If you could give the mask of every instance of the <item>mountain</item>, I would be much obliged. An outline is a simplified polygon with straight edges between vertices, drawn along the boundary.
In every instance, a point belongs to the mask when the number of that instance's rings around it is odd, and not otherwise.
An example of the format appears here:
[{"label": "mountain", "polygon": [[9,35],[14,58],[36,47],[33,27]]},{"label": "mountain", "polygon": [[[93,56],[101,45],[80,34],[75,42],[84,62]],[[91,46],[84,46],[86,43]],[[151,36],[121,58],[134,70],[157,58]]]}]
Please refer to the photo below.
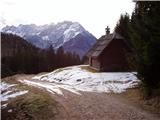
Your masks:
[{"label": "mountain", "polygon": [[78,55],[69,53],[65,54],[62,47],[59,48],[56,53],[52,47],[50,47],[46,49],[41,49],[33,45],[25,40],[21,37],[10,33],[3,33],[2,31],[1,36],[1,69],[2,67],[1,76],[2,78],[8,76],[21,73],[35,74],[36,73],[53,71],[55,69],[63,67],[70,66],[74,65],[81,64],[81,61]]},{"label": "mountain", "polygon": [[27,25],[23,25],[21,24],[18,26],[7,26],[2,29],[2,32],[13,33],[11,34],[16,34],[26,39],[27,41],[40,48],[47,48],[52,45],[54,49],[55,48],[56,49],[62,46],[66,52],[74,52],[80,55],[81,59],[83,57],[85,53],[89,50],[96,41],[96,38],[90,33],[81,26],[78,22],[65,21],[55,24],[49,24],[38,26],[34,24]]},{"label": "mountain", "polygon": [[[33,45],[22,38],[16,35],[9,34],[3,33],[1,33],[1,76],[2,78],[8,76],[18,73],[38,73],[35,69],[38,63],[38,62],[37,58],[35,63],[35,56],[38,55],[40,48],[37,48]],[[34,69],[32,69],[30,68],[34,66]]]},{"label": "mountain", "polygon": [[11,34],[7,34],[2,32],[1,35],[1,58],[10,57],[12,57],[16,55],[21,53],[25,53],[27,52],[31,53],[35,52],[35,53],[39,51],[41,49],[39,48],[38,48],[33,45],[22,38],[16,35]]}]

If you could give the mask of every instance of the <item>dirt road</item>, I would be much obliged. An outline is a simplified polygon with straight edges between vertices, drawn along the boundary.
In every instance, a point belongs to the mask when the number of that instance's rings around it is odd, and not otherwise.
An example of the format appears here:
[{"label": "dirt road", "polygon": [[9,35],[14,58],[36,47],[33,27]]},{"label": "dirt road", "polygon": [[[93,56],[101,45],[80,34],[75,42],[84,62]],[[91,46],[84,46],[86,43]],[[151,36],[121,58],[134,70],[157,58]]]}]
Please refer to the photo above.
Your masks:
[{"label": "dirt road", "polygon": [[[152,114],[149,112],[136,105],[132,102],[120,95],[114,94],[90,92],[81,92],[80,91],[81,95],[75,94],[66,90],[62,89],[63,93],[63,95],[55,94],[49,93],[51,92],[46,91],[46,94],[50,94],[52,99],[54,100],[58,103],[59,107],[59,115],[58,113],[56,117],[55,116],[56,120],[159,120],[160,118],[156,114]],[[27,76],[23,77],[19,76],[15,79],[19,80],[20,79],[24,79],[24,78],[29,80],[32,76]],[[42,89],[44,88],[40,88],[36,87],[38,89]]]},{"label": "dirt road", "polygon": [[115,96],[117,95],[102,93],[82,93],[82,95],[76,95],[67,91],[62,91],[64,92],[64,96],[63,97],[58,95],[52,95],[54,99],[60,103],[64,108],[68,116],[67,115],[68,120],[158,120],[159,118],[154,115],[150,114],[143,110],[138,107],[136,107],[133,105],[128,101],[122,98]]}]

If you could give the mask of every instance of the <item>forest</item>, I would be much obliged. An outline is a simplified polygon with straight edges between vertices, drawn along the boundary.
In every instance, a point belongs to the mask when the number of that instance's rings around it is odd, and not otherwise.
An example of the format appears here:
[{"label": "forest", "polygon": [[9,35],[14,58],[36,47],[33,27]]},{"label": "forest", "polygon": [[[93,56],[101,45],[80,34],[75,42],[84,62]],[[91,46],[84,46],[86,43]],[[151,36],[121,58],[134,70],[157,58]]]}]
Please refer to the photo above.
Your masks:
[{"label": "forest", "polygon": [[81,64],[81,61],[78,55],[74,53],[68,53],[64,52],[63,47],[58,48],[60,49],[54,50],[51,45],[49,48],[45,49],[41,49],[34,46],[22,38],[16,35],[5,33],[1,33],[1,43],[2,47],[1,52],[1,76],[2,78],[8,76],[16,74],[34,74],[42,72],[48,72],[58,68],[63,67],[74,65]]},{"label": "forest", "polygon": [[136,2],[135,8],[131,16],[130,16],[126,13],[125,15],[121,15],[121,16],[115,28],[115,31],[119,33],[123,36],[124,36],[127,41],[128,39],[128,41],[132,47],[134,52],[129,57],[129,62],[132,69],[136,70],[138,74],[138,78],[142,81],[142,89],[146,98],[150,98],[154,96],[160,96],[160,81],[159,77],[160,73],[160,26],[160,2],[151,2],[147,1],[149,2]]}]

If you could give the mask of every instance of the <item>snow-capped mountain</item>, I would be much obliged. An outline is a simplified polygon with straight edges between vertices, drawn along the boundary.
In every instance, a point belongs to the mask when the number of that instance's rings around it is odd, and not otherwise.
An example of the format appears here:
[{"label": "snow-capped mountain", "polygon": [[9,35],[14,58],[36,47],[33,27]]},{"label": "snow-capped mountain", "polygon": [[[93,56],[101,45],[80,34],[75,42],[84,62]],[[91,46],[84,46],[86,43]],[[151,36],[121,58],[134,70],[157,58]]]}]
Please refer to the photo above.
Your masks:
[{"label": "snow-capped mountain", "polygon": [[61,46],[63,46],[65,51],[74,52],[75,52],[81,56],[82,57],[90,48],[96,41],[96,38],[90,33],[83,28],[78,22],[65,21],[55,24],[49,24],[38,26],[34,24],[27,25],[23,25],[21,24],[18,26],[17,27],[13,26],[7,26],[2,29],[2,32],[4,32],[16,34],[24,38],[29,42],[40,48],[47,48],[51,45],[56,49],[60,47]]}]

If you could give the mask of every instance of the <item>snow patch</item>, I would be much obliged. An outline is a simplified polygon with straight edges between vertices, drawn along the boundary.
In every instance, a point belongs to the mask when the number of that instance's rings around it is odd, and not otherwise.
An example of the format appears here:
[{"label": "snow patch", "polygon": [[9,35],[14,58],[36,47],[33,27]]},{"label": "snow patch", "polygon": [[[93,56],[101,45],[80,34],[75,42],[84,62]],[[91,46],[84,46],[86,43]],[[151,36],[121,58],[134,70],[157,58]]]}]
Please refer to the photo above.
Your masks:
[{"label": "snow patch", "polygon": [[3,109],[7,107],[8,103],[1,105],[2,110]]},{"label": "snow patch", "polygon": [[41,38],[45,41],[48,41],[49,39],[49,37],[48,36],[44,36]]},{"label": "snow patch", "polygon": [[62,24],[61,27],[63,29],[67,29],[65,28],[69,25],[67,24]]},{"label": "snow patch", "polygon": [[75,23],[71,25],[68,29],[64,31],[63,36],[64,34],[64,43],[68,41],[76,36],[84,31],[85,31],[83,27],[78,23]]},{"label": "snow patch", "polygon": [[53,94],[57,93],[55,94],[63,95],[63,94],[60,88],[62,88],[66,90],[70,90],[69,91],[79,95],[81,94],[79,93],[75,90],[74,89],[74,88],[68,86],[55,84],[53,83],[49,83],[45,82],[47,83],[43,82],[32,81],[26,80],[18,80],[22,83],[23,83],[37,87],[44,88],[49,92],[53,93]]},{"label": "snow patch", "polygon": [[12,112],[14,110],[10,109],[9,108],[8,112]]},{"label": "snow patch", "polygon": [[10,30],[6,31],[6,33],[8,33],[20,36],[20,37],[24,37],[26,35],[22,32],[17,32]]},{"label": "snow patch", "polygon": [[[12,98],[16,97],[20,95],[26,94],[28,91],[18,91],[17,90],[12,88],[13,89],[9,89],[12,87],[16,85],[17,84],[10,84],[3,82],[1,82],[0,89],[1,87],[1,91],[0,100],[2,101],[6,101],[10,98]],[[15,92],[16,90],[17,92]]]},{"label": "snow patch", "polygon": [[[124,91],[129,88],[131,88],[137,85],[138,85],[139,81],[136,76],[136,72],[107,72],[93,73],[88,71],[84,69],[81,68],[84,67],[89,67],[87,66],[74,66],[70,67],[67,67],[62,69],[58,69],[50,73],[44,75],[36,76],[32,78],[35,81],[37,81],[33,84],[38,84],[38,82],[41,82],[39,86],[47,87],[48,88],[49,86],[49,90],[56,92],[51,88],[56,88],[56,90],[59,88],[65,89],[72,92],[82,91],[93,92],[105,92],[110,93],[108,92],[120,93]],[[26,81],[23,82],[33,82],[28,80]]]},{"label": "snow patch", "polygon": [[7,90],[7,89],[16,85],[17,84],[10,84],[3,82],[2,81],[0,87],[1,91]]},{"label": "snow patch", "polygon": [[28,93],[28,89],[27,91],[23,91],[15,92],[11,94],[2,94],[0,98],[1,98],[1,101],[6,101],[10,98],[14,98],[21,95]]}]

